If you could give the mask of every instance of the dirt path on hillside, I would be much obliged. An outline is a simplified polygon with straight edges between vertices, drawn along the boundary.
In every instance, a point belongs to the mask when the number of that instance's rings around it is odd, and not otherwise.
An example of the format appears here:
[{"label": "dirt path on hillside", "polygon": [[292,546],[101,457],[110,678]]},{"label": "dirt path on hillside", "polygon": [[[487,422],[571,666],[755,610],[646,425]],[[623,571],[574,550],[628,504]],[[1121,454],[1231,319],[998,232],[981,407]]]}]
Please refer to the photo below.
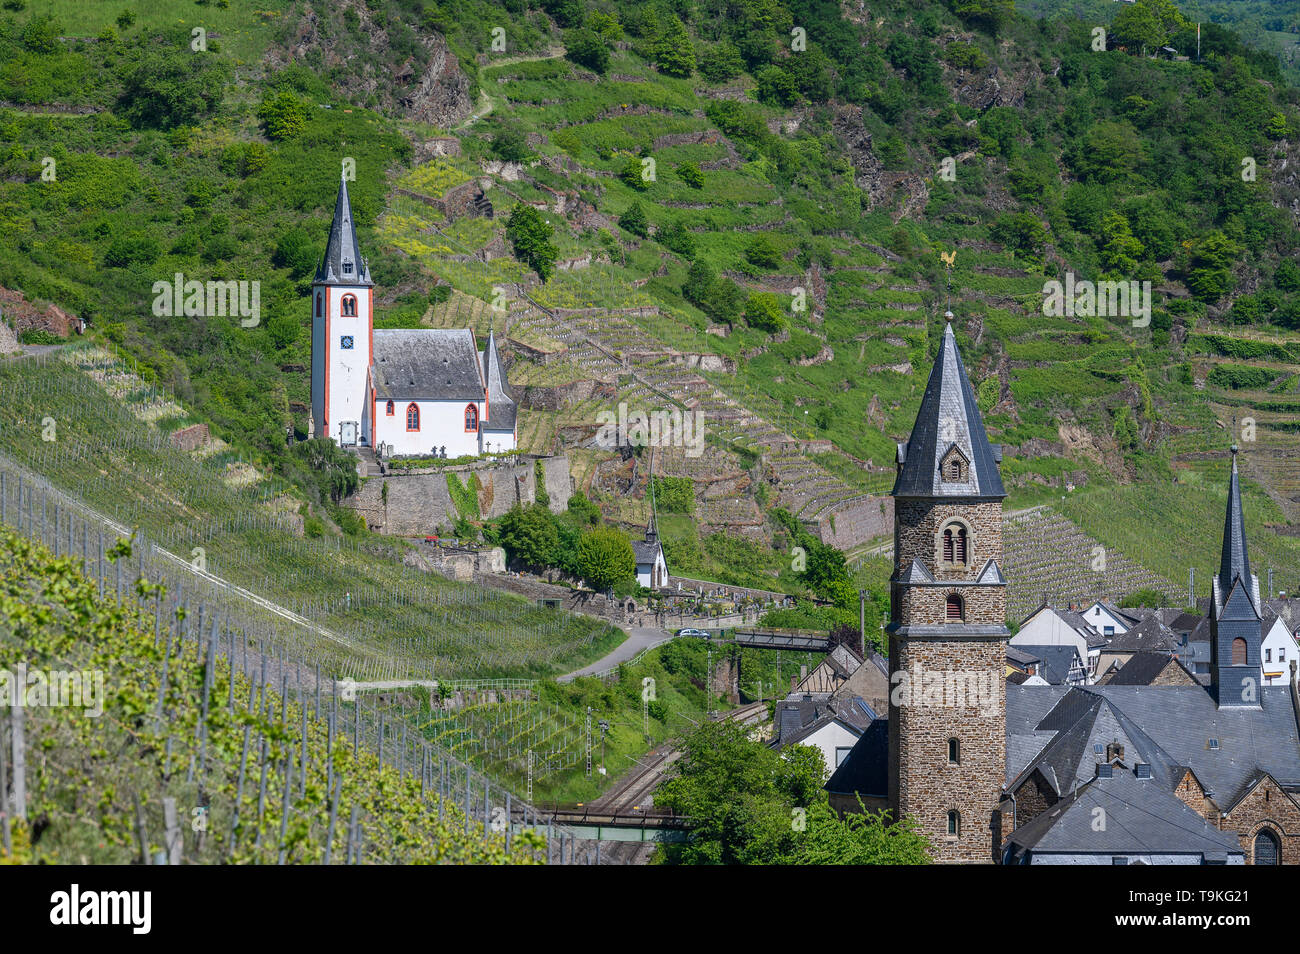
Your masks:
[{"label": "dirt path on hillside", "polygon": [[[480,77],[479,104],[473,112],[451,131],[456,133],[460,132],[479,120],[491,114],[495,106],[495,98],[488,93]],[[494,61],[480,68],[480,74],[483,69],[503,67],[520,63],[539,61],[564,57],[566,50],[562,47],[553,47],[543,54],[509,57]]]}]

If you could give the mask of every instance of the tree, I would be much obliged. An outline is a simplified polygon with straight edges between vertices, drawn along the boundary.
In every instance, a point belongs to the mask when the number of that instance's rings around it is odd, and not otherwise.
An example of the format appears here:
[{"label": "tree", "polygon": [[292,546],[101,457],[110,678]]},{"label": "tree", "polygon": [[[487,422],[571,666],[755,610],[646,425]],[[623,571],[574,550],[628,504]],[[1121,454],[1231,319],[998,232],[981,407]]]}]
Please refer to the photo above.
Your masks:
[{"label": "tree", "polygon": [[695,68],[695,55],[688,32],[679,18],[672,16],[653,45],[652,52],[653,58],[659,71],[672,76],[685,78],[690,76]]},{"label": "tree", "polygon": [[708,81],[716,83],[724,82],[738,76],[744,69],[744,62],[737,47],[729,41],[724,39],[716,43],[705,46],[697,58],[699,71]]},{"label": "tree", "polygon": [[507,223],[506,236],[511,241],[516,259],[527,265],[535,271],[544,284],[553,273],[559,249],[551,241],[553,233],[552,228],[537,209],[521,203],[514,208]]},{"label": "tree", "polygon": [[1131,233],[1127,219],[1120,212],[1110,211],[1103,216],[1101,257],[1104,268],[1127,276],[1135,269],[1144,252],[1143,246]]},{"label": "tree", "polygon": [[538,568],[552,566],[560,538],[554,518],[545,506],[535,503],[525,507],[517,504],[501,518],[498,540],[511,559],[530,567]]},{"label": "tree", "polygon": [[1046,229],[1035,215],[1029,212],[1006,213],[998,219],[990,230],[991,236],[1005,246],[1015,250],[1023,257],[1034,262],[1041,262],[1047,237]]},{"label": "tree", "polygon": [[869,811],[860,804],[861,812],[849,812],[841,816],[819,802],[809,810],[805,835],[797,844],[791,863],[798,865],[921,865],[930,863],[928,839],[918,831],[910,818],[898,823],[889,823],[889,814]]},{"label": "tree", "polygon": [[321,250],[315,241],[303,229],[295,228],[283,234],[278,240],[271,259],[273,266],[288,269],[292,278],[296,281],[302,280],[313,273],[321,257]]},{"label": "tree", "polygon": [[288,90],[281,90],[263,101],[257,111],[257,116],[262,122],[269,138],[279,141],[295,137],[305,129],[310,115],[307,104]]},{"label": "tree", "polygon": [[703,309],[713,285],[717,279],[716,273],[704,260],[697,260],[691,264],[682,288],[682,293],[684,298]]},{"label": "tree", "polygon": [[527,143],[526,134],[520,129],[512,125],[501,124],[495,129],[489,149],[496,157],[506,162],[522,163],[528,160],[533,153]]},{"label": "tree", "polygon": [[619,530],[609,527],[600,527],[583,534],[577,550],[577,563],[579,575],[595,590],[603,591],[635,576],[636,568],[635,554],[627,537]]},{"label": "tree", "polygon": [[755,329],[769,333],[778,333],[786,327],[786,319],[777,296],[773,293],[751,293],[746,302],[744,316],[747,324]]},{"label": "tree", "polygon": [[841,821],[831,809],[823,786],[826,773],[823,755],[812,746],[788,746],[779,752],[749,738],[745,727],[730,722],[706,723],[686,734],[673,777],[656,792],[656,804],[693,819],[692,838],[687,842],[667,844],[660,849],[663,860],[673,864],[803,864],[814,858],[818,864],[919,864],[928,862],[926,840],[908,824],[890,825],[876,815],[851,816]]},{"label": "tree", "polygon": [[781,252],[780,248],[772,237],[766,233],[758,232],[747,242],[745,254],[747,260],[756,267],[770,269],[779,267],[782,262]]},{"label": "tree", "polygon": [[830,584],[839,582],[850,583],[846,558],[843,552],[834,547],[811,539],[805,548],[807,552],[807,563],[802,575],[804,582],[815,592],[822,594],[829,593]]},{"label": "tree", "polygon": [[1015,18],[1014,0],[948,0],[948,5],[957,16],[965,22],[982,28],[991,33],[995,34],[1009,21]]},{"label": "tree", "polygon": [[649,223],[643,208],[638,201],[634,201],[618,220],[618,224],[624,229],[629,232],[643,238],[648,236]]},{"label": "tree", "polygon": [[610,51],[604,40],[590,29],[583,28],[565,33],[565,57],[575,63],[602,75],[608,70]]},{"label": "tree", "polygon": [[1148,53],[1168,44],[1173,34],[1187,25],[1187,21],[1171,0],[1136,0],[1136,3],[1127,4],[1115,14],[1111,27],[1111,34],[1116,44],[1129,48],[1131,52],[1141,52],[1143,47]]},{"label": "tree", "polygon": [[117,111],[134,126],[168,129],[194,124],[212,113],[221,104],[230,69],[221,61],[209,56],[201,56],[171,48],[150,45],[145,47],[137,60],[125,69]]},{"label": "tree", "polygon": [[660,227],[654,238],[662,245],[687,259],[693,258],[696,252],[696,246],[694,234],[679,221]]},{"label": "tree", "polygon": [[799,101],[800,95],[793,76],[780,66],[772,63],[760,69],[756,77],[755,98],[766,105],[781,107],[788,107]]},{"label": "tree", "polygon": [[638,191],[645,191],[649,185],[649,181],[646,177],[645,172],[646,167],[644,166],[641,157],[631,156],[627,160],[619,174],[620,180]]},{"label": "tree", "polygon": [[1135,608],[1139,607],[1158,608],[1170,605],[1167,595],[1152,588],[1141,588],[1129,594],[1119,604],[1119,608]]},{"label": "tree", "polygon": [[1196,298],[1206,302],[1216,301],[1232,289],[1232,266],[1243,250],[1240,245],[1230,239],[1220,231],[1214,231],[1197,241],[1185,243],[1186,273],[1186,284]]}]

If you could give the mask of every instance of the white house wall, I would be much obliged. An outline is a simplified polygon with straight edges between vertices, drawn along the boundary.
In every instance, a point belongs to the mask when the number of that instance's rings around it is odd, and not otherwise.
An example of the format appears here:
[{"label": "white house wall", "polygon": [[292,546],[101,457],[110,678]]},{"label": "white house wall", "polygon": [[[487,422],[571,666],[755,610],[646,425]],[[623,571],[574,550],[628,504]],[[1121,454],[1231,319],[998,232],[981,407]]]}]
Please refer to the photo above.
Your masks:
[{"label": "white house wall", "polygon": [[[481,418],[484,401],[394,401],[394,413],[390,418],[386,413],[387,400],[377,399],[374,413],[376,443],[391,445],[390,455],[402,456],[429,455],[436,446],[440,451],[445,445],[447,458],[480,454],[477,431],[464,432],[464,410],[470,403],[474,404]],[[416,402],[420,412],[420,429],[416,432],[406,431],[407,407]]]},{"label": "white house wall", "polygon": [[1290,664],[1292,660],[1300,660],[1300,647],[1281,618],[1277,618],[1263,640],[1261,647],[1262,672],[1264,685],[1287,685],[1290,679]]},{"label": "white house wall", "polygon": [[798,744],[812,746],[821,751],[828,773],[833,773],[837,767],[835,761],[836,749],[844,747],[851,748],[859,739],[859,734],[853,732],[837,720],[833,720],[829,723],[803,739]]},{"label": "white house wall", "polygon": [[1070,645],[1075,647],[1081,659],[1089,661],[1089,669],[1092,665],[1086,639],[1075,629],[1049,609],[1045,609],[1036,614],[1027,621],[1009,642],[1014,646],[1051,645]]}]

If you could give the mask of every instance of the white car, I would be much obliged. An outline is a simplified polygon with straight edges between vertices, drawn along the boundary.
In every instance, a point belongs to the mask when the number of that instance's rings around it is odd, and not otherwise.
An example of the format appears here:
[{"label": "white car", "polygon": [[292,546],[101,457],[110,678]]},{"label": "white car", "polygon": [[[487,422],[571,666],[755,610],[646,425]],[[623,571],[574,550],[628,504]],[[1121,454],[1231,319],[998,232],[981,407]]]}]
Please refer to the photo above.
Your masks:
[{"label": "white car", "polygon": [[680,637],[694,637],[707,639],[711,638],[710,633],[701,629],[686,628],[678,631],[676,635]]}]

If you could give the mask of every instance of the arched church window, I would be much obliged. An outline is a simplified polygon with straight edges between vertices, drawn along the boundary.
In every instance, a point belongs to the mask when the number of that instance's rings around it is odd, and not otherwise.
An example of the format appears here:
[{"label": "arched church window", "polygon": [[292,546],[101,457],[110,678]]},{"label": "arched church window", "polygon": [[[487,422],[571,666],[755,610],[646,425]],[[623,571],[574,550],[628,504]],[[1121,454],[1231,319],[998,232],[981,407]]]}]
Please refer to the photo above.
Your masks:
[{"label": "arched church window", "polygon": [[476,432],[478,428],[478,414],[476,405],[468,404],[465,410],[465,432]]},{"label": "arched church window", "polygon": [[963,602],[960,595],[952,594],[947,597],[946,606],[946,619],[950,621],[961,622],[964,618],[964,609]]},{"label": "arched church window", "polygon": [[406,412],[407,426],[407,431],[420,431],[420,414],[418,405],[414,403],[409,404]]},{"label": "arched church window", "polygon": [[959,811],[951,810],[947,814],[947,833],[949,836],[956,837],[960,836],[960,827],[961,823]]},{"label": "arched church window", "polygon": [[960,480],[961,476],[961,462],[957,459],[953,459],[950,463],[950,480],[955,482]]},{"label": "arched church window", "polygon": [[1263,829],[1256,836],[1254,840],[1254,865],[1280,865],[1280,849],[1279,842],[1275,834],[1267,829]]},{"label": "arched church window", "polygon": [[1232,645],[1232,665],[1237,666],[1244,666],[1248,664],[1247,643],[1243,638],[1238,637],[1233,640]]},{"label": "arched church window", "polygon": [[355,296],[347,295],[341,301],[341,315],[345,317],[355,317],[357,314],[357,301]]},{"label": "arched church window", "polygon": [[315,313],[317,317],[323,316],[323,297],[319,292],[316,296],[316,308]]},{"label": "arched church window", "polygon": [[966,564],[968,556],[968,532],[965,526],[957,522],[953,522],[942,530],[941,543],[942,562],[952,564]]},{"label": "arched church window", "polygon": [[948,759],[949,763],[956,764],[960,763],[960,742],[956,737],[948,739]]},{"label": "arched church window", "polygon": [[386,406],[386,416],[394,416],[395,408],[394,401],[388,400]]}]

